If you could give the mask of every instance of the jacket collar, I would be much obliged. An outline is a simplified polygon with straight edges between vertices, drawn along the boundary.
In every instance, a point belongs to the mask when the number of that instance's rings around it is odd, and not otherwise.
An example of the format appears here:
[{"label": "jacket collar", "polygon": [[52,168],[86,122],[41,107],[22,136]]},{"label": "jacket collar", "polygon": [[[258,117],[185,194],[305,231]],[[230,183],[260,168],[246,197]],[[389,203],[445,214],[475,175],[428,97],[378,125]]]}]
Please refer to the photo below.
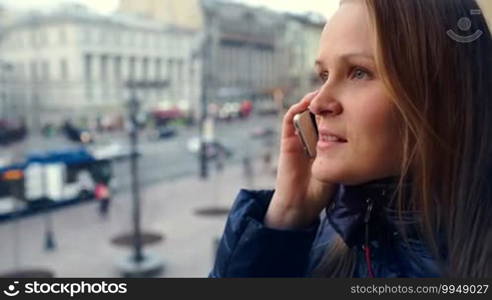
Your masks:
[{"label": "jacket collar", "polygon": [[[326,215],[330,223],[349,247],[351,247],[363,244],[365,239],[364,232],[365,220],[369,223],[370,240],[380,239],[384,235],[394,235],[398,234],[396,228],[406,227],[404,230],[410,235],[415,234],[415,225],[418,219],[418,212],[405,211],[402,219],[399,218],[395,206],[396,200],[393,196],[398,184],[398,177],[386,177],[386,178],[375,180],[359,185],[340,185],[332,207],[326,209]],[[409,196],[411,191],[411,184],[407,181],[403,186],[406,195]],[[372,207],[368,213],[369,204],[372,203]]]}]

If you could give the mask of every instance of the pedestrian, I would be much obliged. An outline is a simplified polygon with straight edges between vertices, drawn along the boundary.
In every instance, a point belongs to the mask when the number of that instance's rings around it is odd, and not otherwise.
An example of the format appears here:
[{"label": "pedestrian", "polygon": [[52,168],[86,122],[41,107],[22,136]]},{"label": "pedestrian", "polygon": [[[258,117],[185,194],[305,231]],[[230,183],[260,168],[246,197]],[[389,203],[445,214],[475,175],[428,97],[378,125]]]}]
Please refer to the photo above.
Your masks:
[{"label": "pedestrian", "polygon": [[226,154],[222,145],[218,144],[217,143],[216,150],[215,161],[216,165],[216,169],[217,173],[222,173],[223,171],[226,158]]},{"label": "pedestrian", "polygon": [[96,184],[95,191],[95,197],[96,199],[99,203],[99,215],[103,218],[107,218],[111,199],[111,194],[108,185],[104,182],[100,181],[100,182]]},{"label": "pedestrian", "polygon": [[252,188],[253,186],[253,176],[254,176],[252,163],[251,158],[249,154],[248,154],[244,156],[242,161],[243,171],[243,175],[246,181],[246,184],[248,188]]},{"label": "pedestrian", "polygon": [[[479,278],[492,277],[492,191],[490,185],[492,174],[492,37],[485,16],[492,17],[492,11],[485,11],[485,0],[341,0],[339,9],[326,25],[321,36],[319,52],[315,67],[320,79],[319,87],[290,108],[283,119],[275,190],[241,190],[229,214],[210,277],[473,277]],[[310,110],[316,117],[318,140],[315,158],[307,156],[293,125],[294,115]],[[473,14],[471,30],[482,33],[473,37],[463,31],[456,33],[458,23],[463,14],[480,9],[482,13]]]},{"label": "pedestrian", "polygon": [[272,161],[272,149],[270,148],[265,147],[264,149],[263,158],[263,168],[264,172],[268,172],[270,170]]}]

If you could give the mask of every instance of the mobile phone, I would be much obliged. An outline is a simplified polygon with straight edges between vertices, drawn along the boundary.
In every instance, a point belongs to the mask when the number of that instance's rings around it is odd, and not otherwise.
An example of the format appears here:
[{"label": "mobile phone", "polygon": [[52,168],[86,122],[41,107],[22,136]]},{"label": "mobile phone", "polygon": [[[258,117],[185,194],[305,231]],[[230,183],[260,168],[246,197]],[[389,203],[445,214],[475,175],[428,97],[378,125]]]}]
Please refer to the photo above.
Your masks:
[{"label": "mobile phone", "polygon": [[316,155],[316,147],[318,140],[318,131],[315,118],[315,115],[308,110],[303,112],[295,115],[293,120],[294,126],[303,145],[307,155],[313,159]]}]

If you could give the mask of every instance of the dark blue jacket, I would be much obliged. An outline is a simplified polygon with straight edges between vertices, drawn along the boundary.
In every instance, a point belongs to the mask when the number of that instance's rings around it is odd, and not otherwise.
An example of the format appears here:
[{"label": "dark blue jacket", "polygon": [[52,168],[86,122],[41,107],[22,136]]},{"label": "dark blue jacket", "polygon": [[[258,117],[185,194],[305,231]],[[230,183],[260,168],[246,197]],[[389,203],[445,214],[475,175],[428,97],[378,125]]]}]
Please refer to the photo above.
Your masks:
[{"label": "dark blue jacket", "polygon": [[[416,227],[419,216],[417,212],[406,211],[402,218],[398,218],[393,201],[389,201],[394,185],[389,183],[388,179],[382,179],[367,184],[356,186],[339,185],[333,204],[325,209],[316,222],[308,228],[296,230],[279,230],[266,227],[262,222],[274,191],[257,191],[241,190],[235,201],[229,214],[216,256],[216,261],[208,277],[312,277],[314,269],[318,264],[327,248],[338,234],[348,247],[356,249],[357,261],[353,277],[368,277],[368,265],[370,264],[374,277],[441,277],[437,263],[419,236]],[[365,246],[371,250],[369,261],[364,250]],[[403,229],[406,234],[408,243],[402,237]]]}]

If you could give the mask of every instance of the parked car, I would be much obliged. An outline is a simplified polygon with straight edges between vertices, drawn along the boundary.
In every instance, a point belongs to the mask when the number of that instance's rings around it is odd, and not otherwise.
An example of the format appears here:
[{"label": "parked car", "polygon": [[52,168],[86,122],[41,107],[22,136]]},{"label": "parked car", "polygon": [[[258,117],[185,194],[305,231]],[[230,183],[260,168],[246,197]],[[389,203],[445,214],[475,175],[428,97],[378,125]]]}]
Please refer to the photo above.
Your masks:
[{"label": "parked car", "polygon": [[259,128],[255,128],[251,133],[251,137],[254,138],[266,138],[275,136],[277,133],[273,128],[269,127],[257,127]]},{"label": "parked car", "polygon": [[27,134],[27,129],[24,123],[20,122],[3,120],[0,120],[0,145],[5,145],[24,139]]},{"label": "parked car", "polygon": [[176,127],[171,125],[167,125],[163,126],[159,126],[150,133],[150,139],[154,140],[171,138],[172,137],[176,136],[178,133],[178,131]]},{"label": "parked car", "polygon": [[271,101],[264,101],[260,102],[255,105],[255,112],[260,115],[274,115],[278,114],[278,107],[274,102],[270,100]]},{"label": "parked car", "polygon": [[[206,153],[207,159],[215,159],[221,154],[226,158],[233,156],[233,151],[218,140],[214,139],[215,140],[205,140]],[[189,139],[187,145],[188,151],[195,154],[200,155],[200,137],[194,137]]]},{"label": "parked car", "polygon": [[228,102],[223,105],[220,109],[218,113],[218,118],[221,120],[231,120],[240,117],[241,104],[236,102]]}]

